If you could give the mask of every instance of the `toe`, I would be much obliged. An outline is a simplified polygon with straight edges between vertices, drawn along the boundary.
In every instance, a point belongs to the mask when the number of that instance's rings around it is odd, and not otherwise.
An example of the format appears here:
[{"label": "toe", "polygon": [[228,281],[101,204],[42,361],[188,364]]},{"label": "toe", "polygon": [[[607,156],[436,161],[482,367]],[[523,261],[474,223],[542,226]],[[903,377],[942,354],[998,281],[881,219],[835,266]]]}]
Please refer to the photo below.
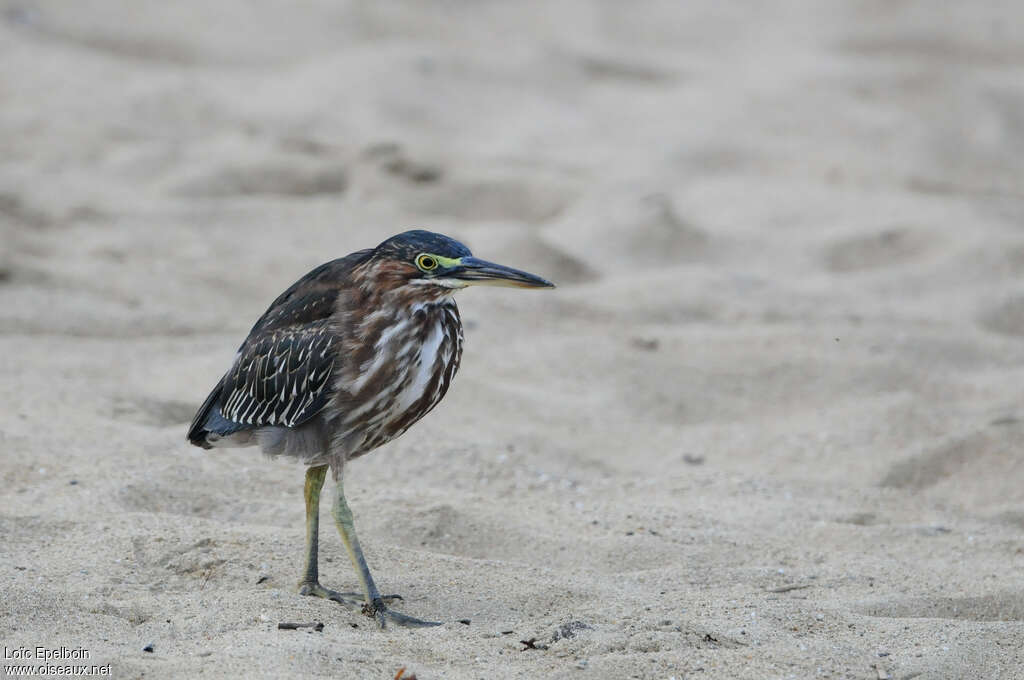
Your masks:
[{"label": "toe", "polygon": [[[300,584],[299,589],[299,595],[319,597],[324,599],[328,599],[351,608],[358,608],[364,605],[363,600],[356,594],[342,593],[329,589],[325,588],[318,583],[307,583]],[[349,595],[355,595],[355,597],[349,597]]]},{"label": "toe", "polygon": [[440,626],[440,622],[427,621],[419,619],[385,608],[379,608],[373,615],[379,626],[383,629],[392,624],[402,627],[411,628],[418,628]]}]

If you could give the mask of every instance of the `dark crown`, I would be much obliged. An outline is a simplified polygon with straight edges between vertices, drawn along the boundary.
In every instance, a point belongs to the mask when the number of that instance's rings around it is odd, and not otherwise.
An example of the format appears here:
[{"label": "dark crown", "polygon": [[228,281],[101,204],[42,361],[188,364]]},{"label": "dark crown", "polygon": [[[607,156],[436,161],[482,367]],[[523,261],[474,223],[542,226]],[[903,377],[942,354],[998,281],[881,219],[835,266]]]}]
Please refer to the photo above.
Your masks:
[{"label": "dark crown", "polygon": [[374,251],[379,254],[402,259],[411,259],[422,252],[454,259],[471,255],[470,250],[463,244],[451,238],[441,234],[424,230],[411,230],[396,235],[382,242]]}]

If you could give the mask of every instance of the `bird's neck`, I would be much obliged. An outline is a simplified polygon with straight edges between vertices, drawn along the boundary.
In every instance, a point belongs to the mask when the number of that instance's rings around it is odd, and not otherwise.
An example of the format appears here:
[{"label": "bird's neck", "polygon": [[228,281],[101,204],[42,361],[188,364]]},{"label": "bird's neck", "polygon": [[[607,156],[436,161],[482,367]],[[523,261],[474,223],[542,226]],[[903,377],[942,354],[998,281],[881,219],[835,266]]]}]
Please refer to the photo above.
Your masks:
[{"label": "bird's neck", "polygon": [[411,295],[406,291],[398,290],[366,292],[355,288],[339,297],[334,318],[334,329],[347,347],[346,351],[359,356],[356,362],[369,360],[384,344],[394,341],[407,334],[422,334],[438,324],[453,324],[461,328],[458,310],[451,291],[441,295]]},{"label": "bird's neck", "polygon": [[453,297],[449,295],[434,299],[387,299],[385,295],[372,301],[358,301],[358,306],[339,308],[336,329],[341,338],[340,355],[345,358],[340,367],[339,389],[353,403],[368,399],[393,385],[401,385],[410,379],[413,370],[433,370],[439,360],[443,364],[437,375],[444,378],[444,390],[459,363],[463,339],[461,319]]}]

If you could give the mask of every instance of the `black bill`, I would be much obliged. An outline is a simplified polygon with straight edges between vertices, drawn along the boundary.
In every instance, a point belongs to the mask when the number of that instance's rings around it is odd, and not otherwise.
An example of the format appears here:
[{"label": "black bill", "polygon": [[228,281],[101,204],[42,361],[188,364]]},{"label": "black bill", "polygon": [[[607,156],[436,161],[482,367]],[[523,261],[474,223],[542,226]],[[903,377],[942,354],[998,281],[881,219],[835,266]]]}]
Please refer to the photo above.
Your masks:
[{"label": "black bill", "polygon": [[554,284],[536,275],[509,267],[479,259],[471,256],[461,257],[457,267],[447,274],[447,276],[464,281],[471,285],[491,285],[530,288],[554,288]]}]

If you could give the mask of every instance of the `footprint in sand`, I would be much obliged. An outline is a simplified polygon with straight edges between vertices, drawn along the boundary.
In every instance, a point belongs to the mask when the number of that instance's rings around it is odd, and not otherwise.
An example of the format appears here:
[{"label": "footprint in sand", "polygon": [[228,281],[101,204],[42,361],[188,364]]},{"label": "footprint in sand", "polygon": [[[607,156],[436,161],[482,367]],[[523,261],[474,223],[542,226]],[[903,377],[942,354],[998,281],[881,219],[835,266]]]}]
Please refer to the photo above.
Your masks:
[{"label": "footprint in sand", "polygon": [[627,254],[631,262],[646,265],[674,265],[700,259],[707,254],[710,238],[706,232],[692,224],[668,194],[659,192],[643,194],[594,195],[580,202],[561,223],[546,233],[553,243],[582,257],[595,268],[606,269],[609,262],[618,262]]},{"label": "footprint in sand", "polygon": [[128,512],[161,513],[176,515],[209,518],[230,516],[234,506],[223,494],[205,493],[183,484],[179,487],[157,483],[129,483],[117,491],[116,498],[120,505]]},{"label": "footprint in sand", "polygon": [[1021,500],[1024,496],[1014,473],[1021,468],[1018,453],[1020,440],[1024,432],[1024,427],[1015,420],[1004,424],[990,425],[970,433],[952,436],[945,441],[892,464],[880,482],[880,486],[914,492],[931,492],[941,495],[955,487],[962,507],[981,511],[993,505]]},{"label": "footprint in sand", "polygon": [[885,230],[865,236],[859,236],[843,240],[830,246],[825,253],[825,264],[830,271],[838,273],[853,272],[897,266],[920,258],[930,247],[929,236],[921,232],[905,228],[899,227]]},{"label": "footprint in sand", "polygon": [[1018,295],[999,304],[979,316],[978,322],[983,328],[999,334],[1019,337],[1024,336],[1024,295]]},{"label": "footprint in sand", "polygon": [[444,216],[470,221],[502,221],[532,224],[543,222],[559,214],[570,200],[571,189],[558,182],[529,181],[515,177],[483,177],[471,179],[453,178],[442,182],[422,183],[413,191],[404,192],[397,198],[410,210],[429,216]]},{"label": "footprint in sand", "polygon": [[972,597],[909,598],[893,601],[876,602],[861,607],[858,611],[869,616],[892,618],[936,618],[956,620],[987,621],[1024,621],[1024,593],[1012,593]]},{"label": "footprint in sand", "polygon": [[144,397],[134,397],[124,396],[116,399],[112,409],[114,418],[159,427],[166,427],[174,425],[190,423],[196,408],[196,404],[180,401],[155,399]]},{"label": "footprint in sand", "polygon": [[919,454],[893,464],[880,483],[884,487],[915,490],[926,489],[956,474],[976,456],[979,448],[986,444],[987,436],[981,432],[948,442]]},{"label": "footprint in sand", "polygon": [[179,186],[178,191],[181,195],[203,198],[224,198],[262,195],[281,196],[306,196],[340,194],[344,192],[348,185],[347,169],[338,165],[280,161],[233,167],[223,167],[211,173],[190,179]]}]

